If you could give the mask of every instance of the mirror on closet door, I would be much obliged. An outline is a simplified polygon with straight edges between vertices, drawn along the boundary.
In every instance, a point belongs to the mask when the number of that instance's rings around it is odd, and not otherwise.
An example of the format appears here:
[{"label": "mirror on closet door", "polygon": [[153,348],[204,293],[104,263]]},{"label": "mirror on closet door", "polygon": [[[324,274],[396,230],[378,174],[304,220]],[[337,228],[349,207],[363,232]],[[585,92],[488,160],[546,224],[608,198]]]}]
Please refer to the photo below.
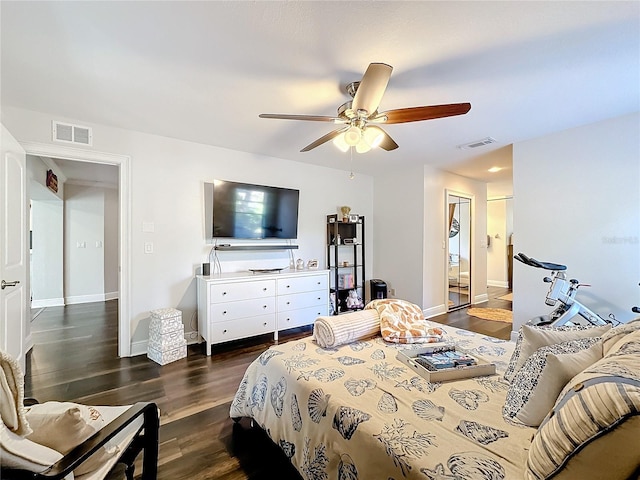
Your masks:
[{"label": "mirror on closet door", "polygon": [[447,227],[448,237],[444,240],[447,247],[447,299],[449,311],[470,305],[471,301],[471,210],[472,198],[457,193],[447,192],[446,196],[447,202]]}]

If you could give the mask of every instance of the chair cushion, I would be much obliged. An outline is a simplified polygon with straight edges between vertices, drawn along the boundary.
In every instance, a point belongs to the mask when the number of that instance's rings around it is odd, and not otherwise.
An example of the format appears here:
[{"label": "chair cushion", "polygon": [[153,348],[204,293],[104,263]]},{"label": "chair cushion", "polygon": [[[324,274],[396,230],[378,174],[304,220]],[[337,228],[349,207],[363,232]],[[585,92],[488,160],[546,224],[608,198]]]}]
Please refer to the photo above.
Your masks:
[{"label": "chair cushion", "polygon": [[[143,427],[143,416],[140,416],[124,429],[113,437],[104,447],[86,461],[83,467],[74,471],[75,476],[75,480],[101,480],[107,477],[107,476],[116,463],[118,459],[126,450],[131,443],[136,433]],[[98,406],[94,407],[100,412],[104,419],[106,424],[108,424],[131,407],[127,406]]]},{"label": "chair cushion", "polygon": [[603,335],[611,329],[611,325],[601,326],[564,326],[556,327],[523,325],[520,329],[516,345],[507,369],[504,375],[504,379],[509,382],[512,382],[519,370],[529,357],[539,348],[546,346],[569,341],[582,338],[595,337],[599,337]]},{"label": "chair cushion", "polygon": [[517,420],[526,425],[537,427],[553,407],[558,396],[567,383],[576,375],[602,358],[602,341],[597,337],[569,341],[539,348],[536,352],[527,359],[510,385],[502,412],[506,419]]}]

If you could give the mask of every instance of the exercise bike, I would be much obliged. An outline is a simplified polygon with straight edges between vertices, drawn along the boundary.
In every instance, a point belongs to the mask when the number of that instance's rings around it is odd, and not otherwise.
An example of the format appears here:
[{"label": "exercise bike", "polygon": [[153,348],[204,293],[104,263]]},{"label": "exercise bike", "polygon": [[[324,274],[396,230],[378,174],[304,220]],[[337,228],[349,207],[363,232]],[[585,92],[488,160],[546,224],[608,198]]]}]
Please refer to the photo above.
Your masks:
[{"label": "exercise bike", "polygon": [[532,319],[527,324],[538,326],[547,325],[551,326],[574,325],[604,325],[608,324],[615,325],[620,323],[612,315],[610,319],[605,319],[575,299],[579,287],[589,285],[580,283],[575,279],[567,280],[565,271],[568,268],[564,265],[539,261],[522,253],[518,253],[513,258],[529,266],[551,271],[551,277],[544,277],[543,282],[551,284],[545,300],[545,305],[557,307],[549,314]]}]

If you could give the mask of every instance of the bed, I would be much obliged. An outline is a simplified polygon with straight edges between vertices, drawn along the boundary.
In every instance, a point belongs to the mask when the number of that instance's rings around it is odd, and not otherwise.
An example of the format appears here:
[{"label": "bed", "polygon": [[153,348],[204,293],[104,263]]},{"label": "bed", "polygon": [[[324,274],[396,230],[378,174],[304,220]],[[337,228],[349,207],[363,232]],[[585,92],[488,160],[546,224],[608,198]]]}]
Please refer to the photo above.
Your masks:
[{"label": "bed", "polygon": [[389,344],[379,336],[324,350],[310,337],[271,347],[250,365],[243,378],[230,408],[231,418],[251,417],[285,453],[305,479],[395,479],[522,478],[528,447],[535,429],[505,422],[501,412],[509,385],[501,378],[514,349],[514,343],[446,326],[443,339],[497,365],[497,375],[442,383],[430,383],[396,358],[397,350],[417,347],[410,345]]},{"label": "bed", "polygon": [[[397,300],[374,300],[376,311],[315,319],[314,336],[271,347],[249,365],[230,407],[231,418],[250,417],[278,445],[305,479],[331,480],[382,479],[492,480],[509,479],[640,479],[640,446],[637,441],[640,428],[640,319],[616,326],[567,326],[559,327],[521,326],[516,343],[426,321],[415,305],[420,326],[426,326],[411,339],[425,338],[440,328],[438,338],[497,366],[495,375],[437,383],[428,382],[412,368],[396,358],[399,349],[419,348],[424,345],[401,344],[411,337],[396,337],[393,332]],[[323,323],[335,322],[327,335]],[[399,340],[393,344],[376,335],[376,327],[385,339]]]}]

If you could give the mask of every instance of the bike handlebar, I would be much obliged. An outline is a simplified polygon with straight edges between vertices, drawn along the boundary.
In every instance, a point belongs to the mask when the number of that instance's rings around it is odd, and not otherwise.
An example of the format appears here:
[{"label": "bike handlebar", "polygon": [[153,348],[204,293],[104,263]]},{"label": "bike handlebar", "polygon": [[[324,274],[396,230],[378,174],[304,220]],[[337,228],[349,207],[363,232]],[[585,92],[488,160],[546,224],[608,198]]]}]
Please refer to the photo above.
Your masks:
[{"label": "bike handlebar", "polygon": [[540,268],[547,270],[556,271],[563,271],[568,268],[564,265],[547,262],[542,262],[535,259],[536,258],[529,257],[524,254],[520,252],[514,256],[514,260],[515,259],[529,266]]}]

